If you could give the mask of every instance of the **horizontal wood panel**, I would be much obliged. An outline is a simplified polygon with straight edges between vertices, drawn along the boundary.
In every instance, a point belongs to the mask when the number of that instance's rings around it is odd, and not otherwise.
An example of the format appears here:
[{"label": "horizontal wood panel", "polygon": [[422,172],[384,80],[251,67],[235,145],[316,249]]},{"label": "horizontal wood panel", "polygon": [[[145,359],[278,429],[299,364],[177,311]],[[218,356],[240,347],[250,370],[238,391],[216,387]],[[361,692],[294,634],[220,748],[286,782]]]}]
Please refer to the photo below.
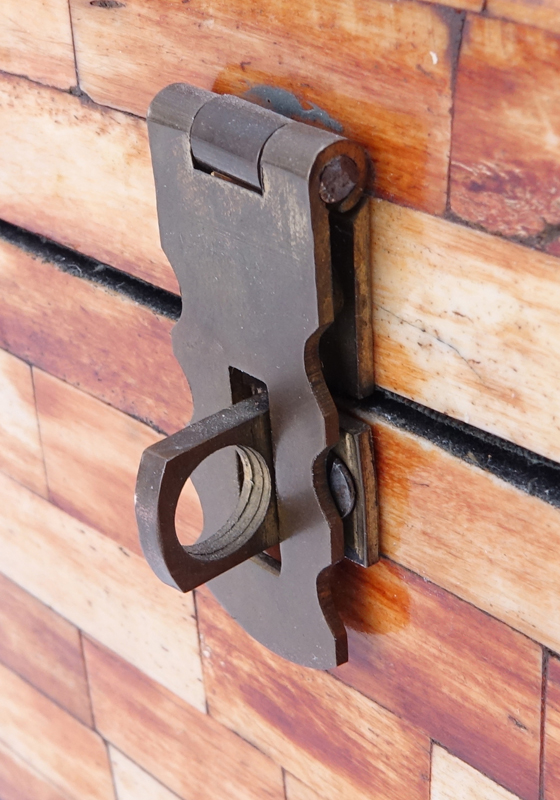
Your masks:
[{"label": "horizontal wood panel", "polygon": [[34,396],[34,390],[31,369],[28,365],[4,351],[0,351],[0,405],[1,409],[0,420],[0,470],[7,473],[26,486],[42,496],[47,496],[47,487]]},{"label": "horizontal wood panel", "polygon": [[18,756],[0,741],[0,795],[3,800],[68,800],[68,796],[55,787],[25,761]]},{"label": "horizontal wood panel", "polygon": [[0,664],[0,739],[33,768],[41,774],[71,800],[114,800],[114,795],[107,752],[104,743],[99,735],[79,722],[5,667]]},{"label": "horizontal wood panel", "polygon": [[173,0],[131,0],[107,10],[85,0],[71,0],[80,85],[96,102],[145,115],[152,97],[167,84],[182,81],[218,92],[254,96],[284,91],[283,102],[290,109],[314,109],[311,119],[327,120],[336,130],[367,145],[375,167],[375,189],[380,195],[440,214],[445,208],[450,133],[451,79],[461,20],[458,13],[408,1],[396,4],[374,0],[362,5],[326,0],[320,6],[308,0],[296,4],[274,0],[236,0],[226,3],[209,0],[191,0],[188,4]]},{"label": "horizontal wood panel", "polygon": [[555,800],[560,794],[560,658],[554,657],[549,660],[548,668],[545,716],[544,741],[544,800]]},{"label": "horizontal wood panel", "polygon": [[410,572],[388,562],[382,561],[367,571],[347,561],[339,567],[335,599],[349,633],[349,662],[335,670],[335,675],[403,718],[407,719],[469,763],[499,782],[517,791],[524,800],[538,800],[539,778],[542,652],[538,645],[479,610]]},{"label": "horizontal wood panel", "polygon": [[439,746],[434,744],[432,754],[431,791],[431,800],[516,800],[516,796],[457,758]]},{"label": "horizontal wood panel", "polygon": [[376,380],[381,386],[556,460],[560,460],[560,417],[557,410],[560,391],[560,356],[557,345],[560,338],[560,260],[462,226],[382,202],[372,202],[372,260],[374,276]]},{"label": "horizontal wood panel", "polygon": [[540,0],[536,2],[532,0],[488,0],[486,10],[492,16],[505,18],[516,22],[538,27],[556,33],[560,33],[560,0]]},{"label": "horizontal wood panel", "polygon": [[79,631],[72,625],[8,579],[0,575],[0,661],[25,679],[84,723],[92,727],[93,723]]},{"label": "horizontal wood panel", "polygon": [[300,667],[273,654],[248,636],[211,596],[208,588],[197,592],[197,607],[201,636],[206,688],[210,712],[215,718],[252,742],[326,800],[412,800],[427,799],[429,787],[429,739],[409,724],[326,673]]},{"label": "horizontal wood panel", "polygon": [[2,0],[2,21],[0,27],[0,69],[6,72],[24,75],[36,81],[66,89],[75,86],[77,82],[68,0],[27,0],[23,3],[16,0]]},{"label": "horizontal wood panel", "polygon": [[4,348],[60,378],[128,413],[141,418],[168,432],[183,428],[191,416],[192,406],[190,392],[181,369],[173,355],[170,334],[172,322],[124,296],[61,271],[51,263],[43,261],[0,239],[0,342]]},{"label": "horizontal wood panel", "polygon": [[201,671],[198,637],[192,595],[182,595],[159,582],[143,559],[107,537],[82,523],[0,474],[0,495],[4,499],[0,511],[0,548],[2,552],[1,572],[80,628],[118,653],[195,707],[204,710],[205,700]]},{"label": "horizontal wood panel", "polygon": [[114,747],[110,747],[109,750],[115,785],[117,800],[177,800],[178,795],[172,792]]},{"label": "horizontal wood panel", "polygon": [[145,121],[107,108],[100,108],[84,99],[7,75],[0,75],[0,161],[3,178],[0,189],[0,218],[47,237],[141,278],[177,292],[177,282],[159,244],[154,188]]},{"label": "horizontal wood panel", "polygon": [[85,651],[92,692],[92,699],[97,726],[105,738],[185,800],[283,800],[284,796],[281,769],[260,752],[209,717],[196,711],[125,662],[99,646],[86,640]]},{"label": "horizontal wood panel", "polygon": [[[133,502],[137,473],[143,450],[163,438],[148,427],[93,397],[35,368],[34,373],[37,404],[49,486],[49,499],[75,517],[102,531],[129,550],[142,556]],[[190,480],[181,496],[177,517],[177,527],[182,542],[189,543],[195,542],[202,529],[202,515],[199,500]]]},{"label": "horizontal wood panel", "polygon": [[558,594],[558,577],[560,566],[560,510],[515,488],[473,465],[458,459],[423,439],[394,428],[378,418],[374,423],[379,484],[380,530],[382,551],[389,557],[556,651],[560,651],[560,600]]},{"label": "horizontal wood panel", "polygon": [[466,23],[458,70],[455,102],[450,193],[452,210],[461,217],[505,236],[534,237],[542,247],[559,256],[560,195],[558,191],[560,176],[560,38],[544,31],[494,19],[471,16]]}]

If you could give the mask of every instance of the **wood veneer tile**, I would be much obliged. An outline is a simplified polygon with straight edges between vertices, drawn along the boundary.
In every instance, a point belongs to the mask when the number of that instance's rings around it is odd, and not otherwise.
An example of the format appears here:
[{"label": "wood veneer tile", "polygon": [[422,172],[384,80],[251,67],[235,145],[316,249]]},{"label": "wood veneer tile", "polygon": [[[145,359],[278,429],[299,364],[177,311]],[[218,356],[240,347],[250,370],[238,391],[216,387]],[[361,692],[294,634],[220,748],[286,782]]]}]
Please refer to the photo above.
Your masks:
[{"label": "wood veneer tile", "polygon": [[81,87],[98,102],[144,115],[153,96],[166,85],[181,80],[213,91],[256,96],[280,95],[288,112],[311,110],[310,120],[323,120],[369,147],[376,170],[375,190],[383,196],[437,213],[444,211],[449,150],[452,64],[458,41],[461,19],[459,13],[413,2],[389,3],[373,0],[365,4],[350,4],[336,0],[277,3],[273,0],[233,0],[225,4],[206,0],[192,0],[187,4],[172,0],[132,0],[110,9],[92,6],[89,0],[71,0]]},{"label": "wood veneer tile", "polygon": [[538,800],[539,776],[542,652],[538,645],[479,610],[402,568],[382,560],[367,571],[348,562],[341,563],[336,584],[336,602],[349,631],[349,662],[335,670],[336,676],[425,731],[470,764],[516,792],[526,800]]},{"label": "wood veneer tile", "polygon": [[68,795],[63,793],[0,741],[0,796],[4,800],[68,800]]},{"label": "wood veneer tile", "polygon": [[177,800],[178,796],[167,788],[148,773],[115,748],[110,745],[109,750],[116,790],[117,800]]},{"label": "wood veneer tile", "polygon": [[7,72],[23,75],[40,82],[66,89],[77,84],[69,9],[67,0],[28,0],[23,3],[16,0],[3,0],[0,20],[0,69]]},{"label": "wood veneer tile", "polygon": [[427,797],[429,785],[429,739],[412,726],[328,674],[301,667],[275,656],[248,636],[211,596],[208,588],[197,592],[197,608],[203,645],[202,649],[209,708],[215,718],[253,743],[326,800],[414,800]]},{"label": "wood veneer tile", "polygon": [[464,32],[458,71],[454,117],[451,176],[451,207],[456,214],[491,231],[514,237],[536,237],[534,241],[556,255],[560,255],[560,244],[556,227],[560,222],[560,195],[557,190],[560,177],[560,38],[544,31],[495,19],[473,16],[468,19]]},{"label": "wood veneer tile", "polygon": [[554,459],[560,461],[560,421],[557,398],[560,392],[560,360],[557,343],[560,339],[560,260],[469,228],[383,202],[372,201],[372,255],[375,307],[374,325],[376,382],[388,389]]},{"label": "wood veneer tile", "polygon": [[86,641],[85,646],[96,724],[104,737],[185,800],[284,800],[282,776],[280,768],[259,751],[208,716],[196,711],[125,662],[94,643]]},{"label": "wood veneer tile", "polygon": [[[51,501],[77,518],[102,531],[129,550],[142,556],[134,508],[134,496],[137,472],[143,450],[163,437],[138,421],[42,371],[34,370],[37,404]],[[177,521],[178,530],[184,543],[195,542],[202,528],[202,511],[193,485],[190,481],[182,494]]]},{"label": "wood veneer tile", "polygon": [[205,710],[197,629],[192,596],[179,593],[160,583],[143,559],[94,529],[89,527],[0,474],[0,549],[2,556],[0,571],[85,632],[106,645],[196,708]]},{"label": "wood veneer tile", "polygon": [[516,800],[516,796],[492,781],[487,777],[449,753],[441,747],[434,745],[432,755],[431,800]]},{"label": "wood veneer tile", "polygon": [[2,75],[0,81],[0,166],[2,173],[0,193],[0,218],[47,237],[139,277],[177,292],[176,279],[160,247],[155,202],[155,193],[145,121],[111,110],[54,89],[42,87],[20,78]]},{"label": "wood veneer tile", "polygon": [[554,800],[559,796],[560,790],[560,658],[551,656],[548,666],[545,721],[544,756],[544,800]]},{"label": "wood veneer tile", "polygon": [[192,408],[190,393],[183,373],[173,355],[170,334],[173,323],[126,297],[62,271],[49,262],[43,262],[15,246],[0,239],[0,344],[13,353],[120,409],[141,418],[170,433],[181,428],[189,421]]},{"label": "wood veneer tile", "polygon": [[76,628],[5,577],[0,574],[0,661],[32,684],[83,722],[91,726],[92,720],[87,682],[79,632]]},{"label": "wood veneer tile", "polygon": [[0,349],[0,469],[37,493],[46,496],[47,490],[45,472],[35,405],[33,382],[30,366],[4,351]]},{"label": "wood veneer tile", "polygon": [[68,797],[74,800],[114,800],[114,795],[107,752],[101,737],[89,728],[83,725],[19,677],[0,664],[0,740]]},{"label": "wood veneer tile", "polygon": [[536,2],[532,0],[488,0],[486,11],[492,16],[500,17],[517,22],[542,28],[551,32],[560,33],[560,0],[540,0]]},{"label": "wood veneer tile", "polygon": [[286,800],[322,800],[319,795],[299,780],[289,773],[285,772]]},{"label": "wood veneer tile", "polygon": [[558,576],[560,568],[560,509],[525,493],[471,464],[458,459],[425,440],[397,429],[378,419],[374,423],[379,490],[381,550],[392,559],[556,651],[560,651],[560,600],[558,594]]}]

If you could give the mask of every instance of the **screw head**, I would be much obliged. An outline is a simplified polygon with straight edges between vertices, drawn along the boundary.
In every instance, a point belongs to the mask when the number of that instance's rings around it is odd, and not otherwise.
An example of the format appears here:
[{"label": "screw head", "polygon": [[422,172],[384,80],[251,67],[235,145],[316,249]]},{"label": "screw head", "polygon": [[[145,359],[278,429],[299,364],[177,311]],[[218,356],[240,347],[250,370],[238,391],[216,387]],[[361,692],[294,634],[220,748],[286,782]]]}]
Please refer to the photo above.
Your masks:
[{"label": "screw head", "polygon": [[352,476],[343,461],[335,455],[332,461],[329,472],[329,486],[336,506],[342,518],[344,519],[349,516],[355,507],[356,499],[356,488]]},{"label": "screw head", "polygon": [[320,178],[319,194],[321,198],[326,204],[330,205],[341,202],[348,197],[356,185],[359,179],[359,170],[355,161],[348,156],[344,155],[340,155],[332,159],[323,169]]}]

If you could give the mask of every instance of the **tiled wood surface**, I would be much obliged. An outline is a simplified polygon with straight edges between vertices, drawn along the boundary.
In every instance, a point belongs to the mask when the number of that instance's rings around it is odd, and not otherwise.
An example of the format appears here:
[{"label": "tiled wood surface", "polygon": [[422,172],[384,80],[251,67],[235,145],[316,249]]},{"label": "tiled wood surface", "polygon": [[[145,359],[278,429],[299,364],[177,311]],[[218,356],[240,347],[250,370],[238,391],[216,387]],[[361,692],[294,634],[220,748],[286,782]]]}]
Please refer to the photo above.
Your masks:
[{"label": "tiled wood surface", "polygon": [[340,568],[337,584],[337,603],[349,632],[349,662],[336,670],[335,675],[427,733],[473,766],[520,793],[525,798],[537,799],[539,795],[541,684],[542,652],[539,646],[479,610],[410,572],[384,561],[366,571],[348,562]]},{"label": "tiled wood surface", "polygon": [[432,757],[431,796],[430,800],[517,800],[514,795],[485,776],[446,751],[441,747],[434,745]]},{"label": "tiled wood surface", "polygon": [[[171,320],[155,296],[150,307],[84,279],[92,267],[68,252],[58,254],[60,270],[37,238],[23,236],[17,245],[0,240],[0,728],[0,797],[4,800],[205,800],[267,798],[278,800],[556,800],[560,791],[560,609],[558,590],[560,510],[372,414],[380,487],[382,562],[366,571],[345,564],[337,572],[337,601],[349,627],[350,662],[332,674],[314,673],[281,661],[250,640],[203,589],[195,601],[159,584],[139,553],[131,502],[138,456],[146,445],[186,424],[191,414],[190,392],[170,347]],[[377,382],[390,390],[560,461],[558,338],[560,189],[558,97],[560,6],[552,0],[454,0],[449,3],[377,0],[365,4],[278,0],[48,0],[4,1],[0,19],[0,218],[173,292],[177,282],[160,248],[144,115],[154,91],[175,79],[264,101],[272,85],[302,118],[326,121],[366,144],[375,168],[371,191]],[[189,488],[182,508],[182,540],[193,541],[202,521],[196,497]]]},{"label": "tiled wood surface", "polygon": [[77,80],[69,8],[67,0],[28,0],[22,3],[11,0],[4,0],[0,9],[0,70],[10,73],[26,76],[32,80],[66,89],[77,85]]},{"label": "tiled wood surface", "polygon": [[88,688],[79,630],[5,577],[0,574],[0,661],[87,725],[93,725]]}]

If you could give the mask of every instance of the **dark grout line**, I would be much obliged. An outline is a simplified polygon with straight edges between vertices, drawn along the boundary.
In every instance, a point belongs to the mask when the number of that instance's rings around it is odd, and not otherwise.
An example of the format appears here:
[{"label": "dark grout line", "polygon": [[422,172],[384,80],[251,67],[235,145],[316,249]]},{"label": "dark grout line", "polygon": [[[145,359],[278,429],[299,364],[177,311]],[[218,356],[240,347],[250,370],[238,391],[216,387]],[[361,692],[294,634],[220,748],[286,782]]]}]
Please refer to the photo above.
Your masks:
[{"label": "dark grout line", "polygon": [[359,403],[351,405],[362,419],[374,414],[397,427],[427,440],[456,457],[488,472],[528,494],[560,508],[560,464],[554,461],[492,434],[428,408],[387,390],[377,389],[372,395]]},{"label": "dark grout line", "polygon": [[[377,389],[372,395],[359,403],[347,401],[360,416],[377,415],[395,426],[429,441],[458,458],[473,464],[530,495],[537,497],[560,509],[560,464],[517,445],[383,389]],[[181,301],[180,297],[38,235],[0,220],[0,238],[27,252],[35,258],[54,265],[64,272],[100,285],[125,296],[158,314],[177,321],[181,312]]]},{"label": "dark grout line", "polygon": [[157,313],[177,321],[181,312],[181,297],[146,282],[50,240],[4,221],[0,220],[0,238],[42,261],[54,264],[62,271],[100,285],[124,295]]}]

